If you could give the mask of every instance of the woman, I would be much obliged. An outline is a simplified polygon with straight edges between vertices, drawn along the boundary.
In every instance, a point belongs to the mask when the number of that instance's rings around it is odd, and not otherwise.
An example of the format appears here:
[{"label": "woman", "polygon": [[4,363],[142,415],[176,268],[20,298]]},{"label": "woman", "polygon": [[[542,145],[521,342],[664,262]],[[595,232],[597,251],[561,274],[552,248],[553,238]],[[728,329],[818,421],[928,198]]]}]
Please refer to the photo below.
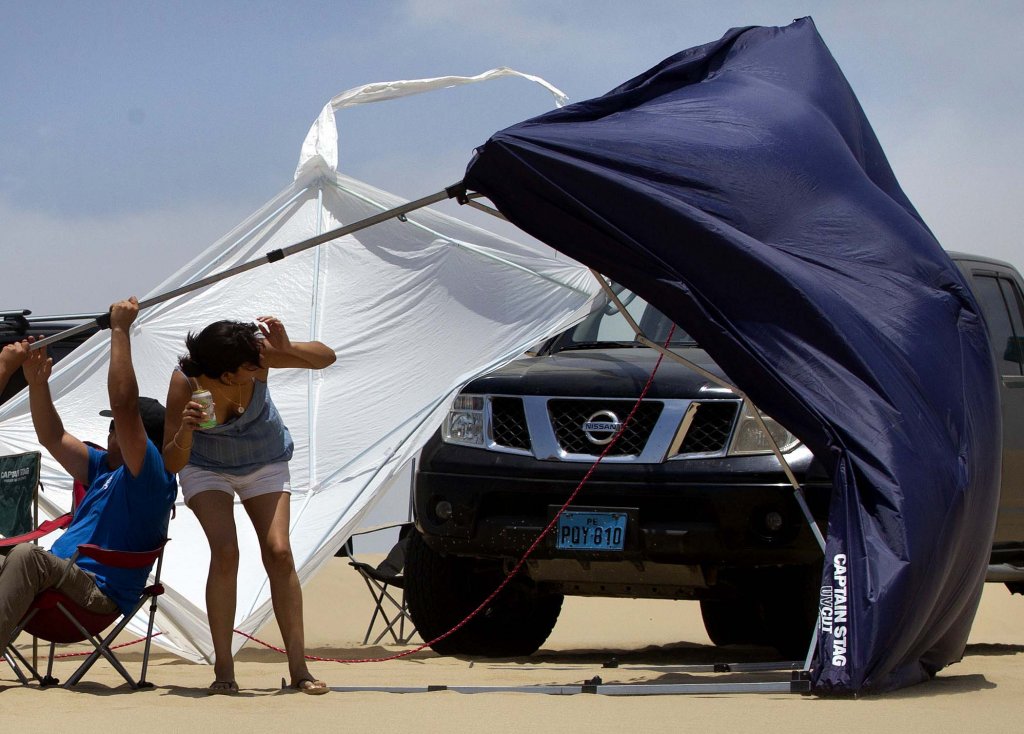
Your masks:
[{"label": "woman", "polygon": [[[168,471],[178,473],[184,502],[196,515],[208,539],[212,553],[206,590],[207,609],[215,656],[215,679],[209,693],[237,693],[231,648],[236,599],[238,552],[233,509],[234,495],[239,497],[255,528],[269,582],[274,612],[286,647],[292,688],[311,694],[327,693],[327,685],[313,677],[306,666],[301,591],[289,542],[289,462],[293,449],[292,439],[268,393],[267,379],[269,368],[323,369],[335,361],[335,353],[321,342],[291,342],[281,321],[268,315],[253,322],[219,321],[186,338],[188,354],[180,358],[178,368],[172,374],[167,399],[164,458]],[[210,419],[202,403],[193,399],[193,392],[204,390],[212,395],[216,426],[201,429]]]}]

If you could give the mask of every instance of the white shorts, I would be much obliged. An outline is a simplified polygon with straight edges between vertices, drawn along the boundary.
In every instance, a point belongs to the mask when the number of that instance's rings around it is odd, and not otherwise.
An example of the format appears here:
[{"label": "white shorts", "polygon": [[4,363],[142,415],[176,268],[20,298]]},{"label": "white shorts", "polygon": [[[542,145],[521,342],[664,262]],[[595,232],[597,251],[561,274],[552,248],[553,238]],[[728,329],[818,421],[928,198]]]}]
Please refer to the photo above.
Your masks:
[{"label": "white shorts", "polygon": [[220,491],[232,496],[237,495],[242,502],[257,496],[277,492],[290,493],[290,475],[287,461],[267,465],[247,474],[235,475],[220,473],[190,465],[183,467],[179,473],[178,478],[184,502],[187,506],[191,499],[198,494],[208,491]]}]

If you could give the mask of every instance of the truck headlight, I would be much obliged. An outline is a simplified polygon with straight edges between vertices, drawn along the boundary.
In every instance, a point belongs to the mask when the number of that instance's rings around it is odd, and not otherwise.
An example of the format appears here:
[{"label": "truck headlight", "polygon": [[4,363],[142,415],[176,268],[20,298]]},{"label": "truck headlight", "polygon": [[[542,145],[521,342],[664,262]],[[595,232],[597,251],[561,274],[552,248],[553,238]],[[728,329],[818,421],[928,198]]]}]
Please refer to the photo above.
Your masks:
[{"label": "truck headlight", "polygon": [[729,455],[744,455],[773,453],[772,438],[781,452],[785,453],[798,446],[800,442],[793,434],[771,417],[758,410],[768,433],[764,431],[753,413],[754,408],[748,401],[744,402],[729,451]]},{"label": "truck headlight", "polygon": [[442,437],[444,442],[472,446],[483,446],[485,441],[484,410],[484,396],[460,394],[456,397],[442,426]]}]

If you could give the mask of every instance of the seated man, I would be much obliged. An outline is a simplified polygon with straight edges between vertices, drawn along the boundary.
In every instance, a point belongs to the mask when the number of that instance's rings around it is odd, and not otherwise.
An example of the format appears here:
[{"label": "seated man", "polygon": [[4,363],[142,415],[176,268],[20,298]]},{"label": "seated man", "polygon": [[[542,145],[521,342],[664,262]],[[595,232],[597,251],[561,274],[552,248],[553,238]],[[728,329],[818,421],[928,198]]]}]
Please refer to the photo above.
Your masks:
[{"label": "seated man", "polygon": [[0,649],[10,641],[10,636],[38,592],[54,586],[84,608],[99,613],[130,612],[145,586],[149,569],[114,569],[86,557],[69,564],[79,544],[93,544],[119,551],[147,551],[157,547],[165,540],[169,517],[177,492],[175,477],[165,470],[161,456],[165,409],[155,400],[140,397],[131,357],[129,327],[138,314],[138,301],[133,297],[110,307],[111,347],[108,382],[111,422],[107,452],[90,447],[66,432],[51,398],[48,381],[52,365],[43,348],[24,355],[23,371],[29,385],[31,413],[38,440],[73,478],[89,487],[68,528],[48,552],[28,543],[15,546],[0,564]]}]

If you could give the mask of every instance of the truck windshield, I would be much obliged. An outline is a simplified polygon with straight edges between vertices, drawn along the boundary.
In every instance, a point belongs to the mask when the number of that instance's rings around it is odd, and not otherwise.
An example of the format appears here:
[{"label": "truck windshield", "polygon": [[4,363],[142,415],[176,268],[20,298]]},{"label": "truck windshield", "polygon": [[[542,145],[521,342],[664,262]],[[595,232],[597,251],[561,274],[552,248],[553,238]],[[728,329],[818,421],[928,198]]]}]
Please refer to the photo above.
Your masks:
[{"label": "truck windshield", "polygon": [[[560,336],[554,345],[554,351],[574,349],[620,347],[627,348],[644,346],[637,342],[635,333],[614,302],[610,302],[602,308],[591,314],[576,326]],[[618,295],[631,318],[639,325],[644,335],[655,342],[664,343],[672,326],[671,320],[631,291],[624,291]],[[672,336],[672,346],[692,346],[696,343],[683,329],[677,326]]]}]

